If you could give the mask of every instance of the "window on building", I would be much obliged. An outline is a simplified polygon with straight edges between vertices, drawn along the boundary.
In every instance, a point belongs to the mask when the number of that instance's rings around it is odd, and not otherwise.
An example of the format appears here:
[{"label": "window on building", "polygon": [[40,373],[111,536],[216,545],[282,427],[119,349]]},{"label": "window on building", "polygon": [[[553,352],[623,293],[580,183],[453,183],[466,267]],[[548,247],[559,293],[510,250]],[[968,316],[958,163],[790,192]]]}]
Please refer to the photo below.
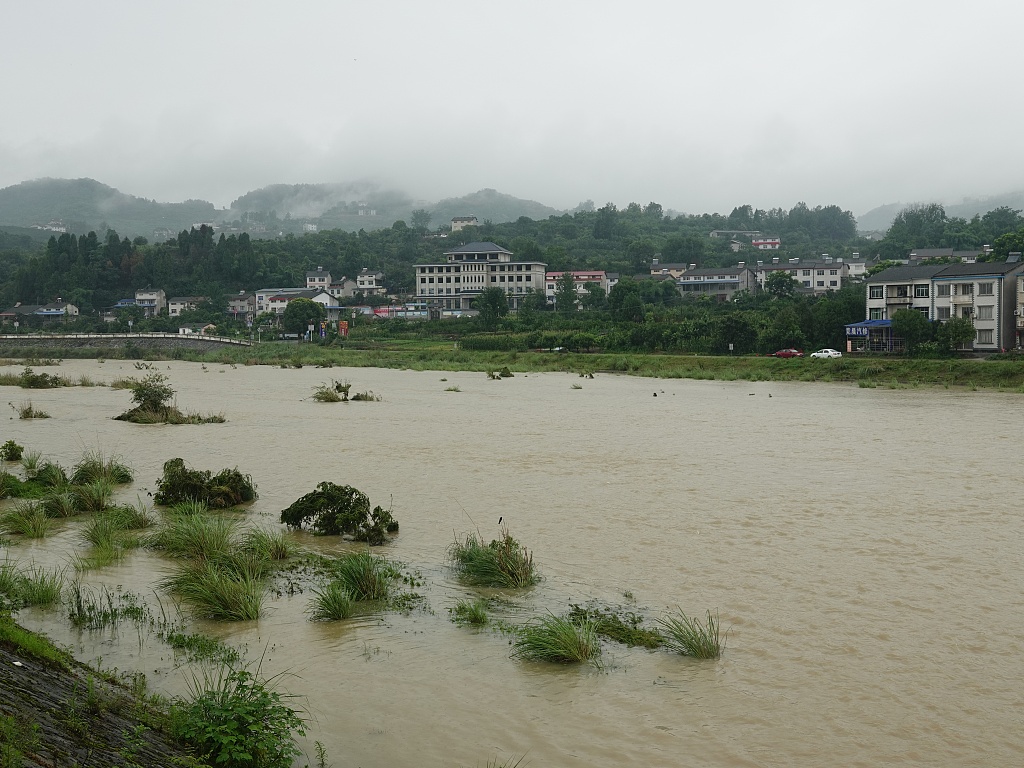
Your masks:
[{"label": "window on building", "polygon": [[989,329],[979,329],[977,332],[977,342],[980,344],[993,344],[993,330]]},{"label": "window on building", "polygon": [[806,280],[804,281],[803,282],[803,286],[808,288],[811,287],[811,282],[810,280]]},{"label": "window on building", "polygon": [[929,294],[929,285],[915,285],[914,290],[914,294],[915,298],[928,298]]},{"label": "window on building", "polygon": [[873,285],[869,287],[869,298],[874,299],[879,299],[883,298],[883,286],[879,285]]},{"label": "window on building", "polygon": [[830,269],[829,272],[830,276],[837,276],[838,274],[838,270],[836,269]]},{"label": "window on building", "polygon": [[824,271],[823,269],[819,269],[816,273],[818,276],[822,276],[824,275]]},{"label": "window on building", "polygon": [[949,297],[951,294],[951,286],[948,284],[940,284],[936,286],[936,297]]},{"label": "window on building", "polygon": [[940,306],[936,308],[936,320],[946,320],[950,319],[950,307],[946,306]]},{"label": "window on building", "polygon": [[926,307],[921,307],[917,308],[926,318],[929,318],[929,309]]},{"label": "window on building", "polygon": [[977,308],[977,314],[976,316],[978,320],[993,320],[993,305],[979,305]]},{"label": "window on building", "polygon": [[805,268],[802,272],[802,276],[810,276],[811,274],[811,270]]},{"label": "window on building", "polygon": [[824,281],[822,280],[820,280],[816,282],[817,287],[824,287]]},{"label": "window on building", "polygon": [[838,281],[834,280],[830,280],[829,282],[829,286],[832,287],[837,287],[838,283]]},{"label": "window on building", "polygon": [[974,286],[973,283],[963,283],[958,286],[959,290],[958,292],[960,296],[972,295]]},{"label": "window on building", "polygon": [[994,283],[990,282],[983,283],[978,283],[978,295],[986,295],[990,296],[993,295],[993,289]]},{"label": "window on building", "polygon": [[879,320],[883,319],[883,308],[872,308],[869,312],[869,319],[874,320]]}]

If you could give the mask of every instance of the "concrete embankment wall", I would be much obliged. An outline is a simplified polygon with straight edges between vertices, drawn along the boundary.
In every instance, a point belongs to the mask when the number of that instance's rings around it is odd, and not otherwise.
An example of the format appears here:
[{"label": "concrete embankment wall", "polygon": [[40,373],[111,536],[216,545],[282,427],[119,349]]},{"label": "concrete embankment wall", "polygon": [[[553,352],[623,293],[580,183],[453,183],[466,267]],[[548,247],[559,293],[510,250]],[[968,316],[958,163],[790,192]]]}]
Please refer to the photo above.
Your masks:
[{"label": "concrete embankment wall", "polygon": [[89,349],[98,350],[133,350],[169,353],[176,349],[200,351],[208,351],[243,346],[251,346],[251,342],[225,338],[194,335],[153,333],[155,334],[40,334],[0,335],[0,356],[38,356],[44,353],[62,350]]}]

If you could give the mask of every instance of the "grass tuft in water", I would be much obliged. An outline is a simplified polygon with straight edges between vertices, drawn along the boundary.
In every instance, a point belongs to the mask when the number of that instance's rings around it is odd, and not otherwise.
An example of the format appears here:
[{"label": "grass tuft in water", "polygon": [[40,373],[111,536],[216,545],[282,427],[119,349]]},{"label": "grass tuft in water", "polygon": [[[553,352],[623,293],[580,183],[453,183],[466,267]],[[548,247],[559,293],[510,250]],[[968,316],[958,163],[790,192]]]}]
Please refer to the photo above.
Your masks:
[{"label": "grass tuft in water", "polygon": [[41,504],[34,502],[20,502],[0,515],[0,533],[9,534],[18,534],[30,538],[45,538],[53,528],[53,522],[47,515]]},{"label": "grass tuft in water", "polygon": [[400,575],[384,558],[373,555],[368,552],[360,552],[341,556],[333,565],[332,569],[338,583],[357,601],[370,600],[386,600],[389,596],[392,581]]},{"label": "grass tuft in water", "polygon": [[706,614],[706,621],[702,622],[700,618],[688,616],[680,610],[677,616],[671,616],[658,620],[665,632],[665,646],[683,655],[704,659],[719,658],[725,647],[726,639],[721,636],[719,618],[717,612],[713,615],[709,609]]},{"label": "grass tuft in water", "polygon": [[109,507],[113,494],[114,486],[109,480],[97,479],[86,484],[73,486],[73,491],[77,509],[83,512],[101,512]]},{"label": "grass tuft in water", "polygon": [[479,534],[467,534],[463,540],[457,539],[448,549],[449,562],[462,580],[473,585],[508,588],[526,588],[540,580],[534,569],[532,554],[512,537],[507,528],[502,528],[502,537],[485,545]]},{"label": "grass tuft in water", "polygon": [[74,468],[71,480],[74,485],[85,485],[98,480],[104,480],[114,485],[131,483],[134,478],[132,470],[116,458],[105,459],[102,453],[98,451],[88,451]]},{"label": "grass tuft in water", "polygon": [[334,621],[349,618],[354,610],[354,603],[351,595],[341,581],[333,581],[321,588],[313,589],[313,598],[308,610],[312,621]]},{"label": "grass tuft in water", "polygon": [[461,600],[456,603],[454,607],[448,609],[452,621],[457,624],[467,624],[477,626],[485,626],[489,621],[488,611],[489,605],[485,599],[480,598],[473,601]]},{"label": "grass tuft in water", "polygon": [[296,549],[295,545],[286,538],[282,532],[270,532],[259,528],[255,528],[245,533],[239,546],[242,551],[254,553],[265,560],[285,560],[295,555]]},{"label": "grass tuft in water", "polygon": [[225,621],[245,621],[258,619],[261,613],[264,590],[261,578],[243,568],[229,568],[207,561],[183,564],[173,575],[161,582],[160,587],[188,602],[197,616]]},{"label": "grass tuft in water", "polygon": [[208,515],[179,515],[165,520],[158,530],[148,538],[146,543],[148,547],[162,550],[171,557],[195,560],[208,560],[229,555],[234,549],[238,523],[230,518]]},{"label": "grass tuft in water", "polygon": [[587,661],[595,661],[600,657],[601,649],[595,624],[588,620],[577,623],[568,618],[549,614],[538,622],[521,628],[513,644],[513,658],[558,663],[579,663]]}]

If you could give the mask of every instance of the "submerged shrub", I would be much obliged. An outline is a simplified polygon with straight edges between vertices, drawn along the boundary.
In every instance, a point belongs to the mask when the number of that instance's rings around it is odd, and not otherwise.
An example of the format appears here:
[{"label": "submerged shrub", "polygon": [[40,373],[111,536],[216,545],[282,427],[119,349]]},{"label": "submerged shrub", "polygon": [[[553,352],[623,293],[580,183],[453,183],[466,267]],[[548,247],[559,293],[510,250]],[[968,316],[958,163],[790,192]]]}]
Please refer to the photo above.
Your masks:
[{"label": "submerged shrub", "polygon": [[659,631],[643,627],[643,618],[634,612],[618,612],[609,608],[585,607],[571,604],[568,618],[576,623],[592,621],[599,635],[631,647],[640,646],[653,649],[662,646],[665,638]]},{"label": "submerged shrub", "polygon": [[163,467],[163,475],[157,482],[157,490],[153,500],[162,505],[172,505],[188,501],[201,501],[212,508],[224,508],[238,505],[256,499],[258,495],[251,476],[242,474],[238,469],[225,469],[213,476],[211,472],[189,469],[182,458],[175,458],[166,462]]},{"label": "submerged shrub", "polygon": [[457,539],[448,549],[449,562],[458,575],[467,583],[484,586],[511,588],[522,588],[530,586],[540,580],[534,569],[532,554],[511,536],[507,528],[502,528],[502,537],[485,545],[478,534],[467,534],[464,540]]},{"label": "submerged shrub", "polygon": [[399,528],[390,511],[378,506],[371,509],[369,499],[365,494],[351,486],[341,486],[328,482],[321,482],[316,489],[300,498],[281,513],[281,522],[293,528],[300,528],[307,524],[315,535],[337,535],[348,534],[361,541],[365,541],[372,545],[380,545],[386,541],[386,533],[395,533]]},{"label": "submerged shrub", "polygon": [[20,461],[24,450],[23,446],[19,445],[12,440],[7,440],[0,448],[0,460],[7,461]]},{"label": "submerged shrub", "polygon": [[586,620],[577,623],[566,617],[561,617],[550,614],[537,623],[523,627],[513,644],[513,658],[560,663],[576,663],[595,660],[601,655],[601,649],[596,627],[592,621]]},{"label": "submerged shrub", "polygon": [[709,609],[706,614],[706,623],[697,617],[690,617],[680,610],[678,616],[671,616],[658,620],[665,632],[665,646],[683,655],[704,659],[719,658],[725,646],[726,639],[721,637],[718,613],[713,615]]}]

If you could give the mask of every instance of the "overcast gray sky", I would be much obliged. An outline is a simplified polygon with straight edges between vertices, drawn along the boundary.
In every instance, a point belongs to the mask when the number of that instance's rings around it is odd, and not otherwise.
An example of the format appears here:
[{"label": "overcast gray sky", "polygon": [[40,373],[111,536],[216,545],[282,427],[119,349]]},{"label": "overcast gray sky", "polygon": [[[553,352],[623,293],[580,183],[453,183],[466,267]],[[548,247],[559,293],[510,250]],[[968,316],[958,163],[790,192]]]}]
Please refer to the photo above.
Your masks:
[{"label": "overcast gray sky", "polygon": [[272,184],[372,179],[430,201],[489,187],[565,209],[587,198],[602,204],[655,201],[682,212],[722,211],[747,203],[760,207],[837,204],[858,214],[883,203],[985,196],[1024,188],[1024,59],[1018,38],[1024,26],[1024,3],[1014,0],[955,3],[945,0],[717,2],[526,0],[504,3],[397,0],[255,0],[245,3],[210,0],[7,0],[0,59],[0,188],[38,177],[91,177],[131,194],[170,202],[202,197],[222,207],[248,190]]}]

